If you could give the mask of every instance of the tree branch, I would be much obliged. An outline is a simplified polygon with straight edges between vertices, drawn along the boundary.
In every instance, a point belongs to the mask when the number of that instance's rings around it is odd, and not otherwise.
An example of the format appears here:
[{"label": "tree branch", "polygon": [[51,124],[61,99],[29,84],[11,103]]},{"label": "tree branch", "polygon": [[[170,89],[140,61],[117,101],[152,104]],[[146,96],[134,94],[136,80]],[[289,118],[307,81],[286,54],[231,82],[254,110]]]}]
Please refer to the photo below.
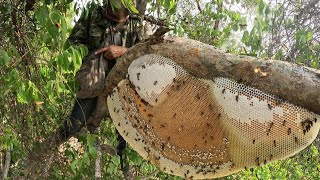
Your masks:
[{"label": "tree branch", "polygon": [[97,152],[97,156],[95,162],[95,179],[97,180],[101,180],[102,178],[101,171],[101,167],[100,162],[101,164],[101,158],[102,156],[100,143],[97,139],[96,146]]},{"label": "tree branch", "polygon": [[[222,1],[218,4],[217,9],[217,14],[221,13],[222,11],[223,5],[223,1]],[[218,30],[219,28],[220,19],[217,19],[215,22],[214,26],[214,30]]]},{"label": "tree branch", "polygon": [[[3,154],[0,148],[0,178],[1,180],[4,179],[2,176],[1,170],[3,169]],[[2,135],[1,133],[0,135]]]},{"label": "tree branch", "polygon": [[144,16],[144,20],[145,20],[153,24],[160,26],[168,26],[164,21],[156,19],[152,16]]},{"label": "tree branch", "polygon": [[202,14],[202,10],[200,4],[200,0],[195,0],[196,2],[197,7],[200,13]]},{"label": "tree branch", "polygon": [[5,179],[8,177],[8,173],[10,168],[11,160],[11,150],[8,148],[6,151],[5,156],[5,160],[2,174],[2,178]]}]

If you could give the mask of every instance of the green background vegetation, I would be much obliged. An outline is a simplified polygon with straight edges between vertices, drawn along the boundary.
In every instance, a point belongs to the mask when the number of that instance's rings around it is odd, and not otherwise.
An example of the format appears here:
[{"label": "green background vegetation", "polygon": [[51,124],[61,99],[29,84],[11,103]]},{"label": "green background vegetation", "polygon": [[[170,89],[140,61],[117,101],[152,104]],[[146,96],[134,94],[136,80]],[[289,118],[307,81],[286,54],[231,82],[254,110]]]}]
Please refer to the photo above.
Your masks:
[{"label": "green background vegetation", "polygon": [[[11,160],[8,179],[25,177],[25,170],[28,165],[26,161],[28,155],[40,142],[49,137],[63,122],[72,107],[77,86],[74,80],[74,75],[80,67],[82,58],[87,52],[87,48],[83,46],[75,46],[67,44],[66,40],[72,28],[72,22],[75,16],[82,12],[88,12],[94,3],[99,3],[91,0],[86,6],[82,7],[80,2],[69,0],[38,0],[31,8],[25,1],[11,0],[0,0],[0,133],[0,151],[3,164],[5,152],[11,151]],[[314,68],[319,68],[320,46],[320,11],[316,7],[319,2],[308,0],[284,0],[279,2],[263,0],[231,0],[227,1],[217,0],[187,0],[183,1],[173,0],[148,0],[148,13],[167,23],[173,29],[172,34],[198,40],[236,54],[242,54],[264,58],[269,58],[298,63]],[[116,155],[103,150],[114,148],[117,144],[115,129],[110,121],[103,121],[98,134],[91,134],[84,129],[80,134],[78,139],[81,146],[76,148],[70,143],[65,144],[65,149],[55,161],[48,171],[49,179],[94,179],[95,168],[94,164],[97,156],[97,150],[94,143],[98,138],[102,147],[101,172],[104,179],[124,179],[120,167],[120,158]],[[221,179],[320,179],[320,166],[318,149],[314,146],[310,146],[296,156],[260,167],[240,172]],[[141,158],[136,152],[127,147],[123,158],[130,164],[137,179],[182,179],[161,172],[157,168]],[[39,180],[41,175],[39,171]]]}]

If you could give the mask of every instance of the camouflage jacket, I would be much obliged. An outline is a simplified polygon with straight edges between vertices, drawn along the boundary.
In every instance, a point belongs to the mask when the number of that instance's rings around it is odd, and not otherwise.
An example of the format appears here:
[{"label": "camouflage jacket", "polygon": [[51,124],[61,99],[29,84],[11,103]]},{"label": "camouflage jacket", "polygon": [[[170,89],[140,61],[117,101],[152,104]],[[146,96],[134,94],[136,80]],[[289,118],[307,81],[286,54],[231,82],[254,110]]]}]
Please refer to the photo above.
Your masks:
[{"label": "camouflage jacket", "polygon": [[100,6],[99,7],[95,7],[87,17],[82,16],[76,24],[68,40],[72,44],[83,44],[87,46],[89,51],[88,55],[83,58],[81,67],[77,73],[76,80],[80,84],[80,89],[77,93],[77,98],[90,98],[98,96],[102,92],[105,85],[104,82],[106,76],[111,69],[115,65],[115,60],[111,60],[105,61],[102,54],[98,55],[93,54],[95,51],[106,46],[111,45],[123,46],[128,48],[132,46],[136,43],[141,40],[143,29],[142,22],[139,17],[130,16],[128,20],[123,24],[117,23],[110,20],[106,17],[106,10]]},{"label": "camouflage jacket", "polygon": [[71,44],[83,44],[87,46],[90,52],[99,49],[104,41],[107,40],[109,45],[116,45],[120,46],[131,47],[141,39],[143,32],[143,27],[141,18],[133,15],[129,17],[129,18],[123,26],[118,27],[117,23],[110,20],[106,17],[106,9],[101,6],[97,6],[89,13],[86,18],[83,14],[73,29],[69,38],[68,39]]}]

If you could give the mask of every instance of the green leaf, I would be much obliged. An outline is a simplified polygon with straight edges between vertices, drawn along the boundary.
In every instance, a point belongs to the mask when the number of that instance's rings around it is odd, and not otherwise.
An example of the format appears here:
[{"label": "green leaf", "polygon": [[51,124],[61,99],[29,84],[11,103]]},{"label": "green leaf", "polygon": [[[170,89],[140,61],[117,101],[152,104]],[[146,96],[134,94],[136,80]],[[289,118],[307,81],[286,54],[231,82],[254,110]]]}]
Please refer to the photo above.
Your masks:
[{"label": "green leaf", "polygon": [[88,134],[87,137],[87,146],[90,147],[92,146],[93,147],[96,141],[96,136],[92,134]]},{"label": "green leaf", "polygon": [[84,164],[89,165],[90,163],[90,159],[88,154],[86,152],[83,156],[83,159],[82,160]]},{"label": "green leaf", "polygon": [[248,46],[249,36],[249,32],[247,30],[243,33],[242,40],[241,41],[246,45]]},{"label": "green leaf", "polygon": [[58,27],[50,22],[47,24],[47,30],[53,39],[55,40],[59,32],[59,31]]},{"label": "green leaf", "polygon": [[284,56],[282,50],[279,49],[275,55],[274,58],[277,60],[281,60]]},{"label": "green leaf", "polygon": [[171,0],[165,0],[163,6],[165,7],[163,8],[170,9]]},{"label": "green leaf", "polygon": [[108,173],[113,174],[117,171],[118,167],[115,165],[111,163],[108,165],[107,171]]},{"label": "green leaf", "polygon": [[50,13],[50,19],[53,24],[59,23],[61,19],[61,16],[59,11],[56,10]]},{"label": "green leaf", "polygon": [[59,70],[63,73],[67,73],[69,69],[68,69],[71,63],[69,59],[71,55],[69,52],[65,51],[65,52],[62,53],[64,54],[59,54],[56,58],[57,63]]},{"label": "green leaf", "polygon": [[6,85],[6,87],[2,93],[1,91],[0,98],[1,98],[5,97],[7,94],[13,90],[14,92],[16,89],[16,84],[21,81],[19,81],[19,73],[17,69],[15,69],[11,70],[8,74],[7,72],[4,76],[4,80]]},{"label": "green leaf", "polygon": [[265,5],[263,0],[260,0],[259,3],[259,7],[258,11],[260,15],[263,15],[263,12]]},{"label": "green leaf", "polygon": [[110,2],[112,6],[112,10],[114,11],[114,10],[119,8],[122,6],[118,3],[121,3],[115,0],[109,0],[109,2]]},{"label": "green leaf", "polygon": [[130,151],[127,156],[128,156],[132,163],[135,165],[141,164],[143,161],[139,154],[134,151]]},{"label": "green leaf", "polygon": [[87,46],[86,46],[82,44],[80,45],[78,45],[76,49],[79,51],[81,58],[82,58],[87,55],[88,51],[88,50]]},{"label": "green leaf", "polygon": [[174,8],[170,8],[169,12],[170,14],[174,14],[176,11],[176,6],[172,7]]},{"label": "green leaf", "polygon": [[10,58],[7,52],[1,49],[0,50],[0,65],[7,65],[10,60]]},{"label": "green leaf", "polygon": [[48,17],[49,11],[47,6],[45,5],[42,6],[36,10],[35,15],[35,16],[38,21],[40,25],[44,26],[46,23],[46,21]]},{"label": "green leaf", "polygon": [[71,59],[72,57],[73,67],[74,65],[73,73],[76,74],[76,72],[80,69],[82,62],[82,57],[79,52],[79,50],[78,52],[75,48],[71,47],[70,46],[70,50],[72,54],[72,55]]},{"label": "green leaf", "polygon": [[131,11],[137,14],[140,12],[136,9],[136,7],[132,5],[131,5],[130,4],[129,8]]},{"label": "green leaf", "polygon": [[183,27],[181,26],[179,26],[177,31],[179,36],[182,36],[184,31]]},{"label": "green leaf", "polygon": [[311,40],[312,40],[313,36],[313,32],[309,31],[308,31],[306,35],[306,40],[307,42]]},{"label": "green leaf", "polygon": [[59,11],[54,11],[49,14],[50,21],[47,22],[47,30],[52,37],[55,39],[59,32],[59,27],[61,26],[60,21],[61,21],[61,17]]},{"label": "green leaf", "polygon": [[49,80],[45,86],[46,94],[48,95],[48,99],[53,99],[54,95],[54,87],[55,81],[51,80],[50,82]]},{"label": "green leaf", "polygon": [[112,161],[114,165],[119,166],[120,164],[120,157],[118,156],[112,156],[111,161]]},{"label": "green leaf", "polygon": [[79,160],[77,158],[76,160],[72,162],[71,166],[71,170],[74,172],[72,173],[76,173],[76,169],[78,169],[78,164]]},{"label": "green leaf", "polygon": [[32,98],[32,95],[28,87],[25,83],[21,83],[20,87],[18,88],[17,97],[18,102],[26,104],[30,103]]},{"label": "green leaf", "polygon": [[61,31],[62,35],[61,33],[63,44],[66,40],[67,32],[67,25],[66,21],[64,17],[61,17]]},{"label": "green leaf", "polygon": [[95,147],[91,146],[89,146],[88,150],[89,148],[89,154],[93,157],[95,158],[97,155],[97,151]]},{"label": "green leaf", "polygon": [[237,24],[232,24],[232,30],[234,31],[238,31],[239,27]]},{"label": "green leaf", "polygon": [[60,93],[67,91],[66,90],[65,84],[61,81],[59,81],[56,83],[57,89],[57,91]]}]

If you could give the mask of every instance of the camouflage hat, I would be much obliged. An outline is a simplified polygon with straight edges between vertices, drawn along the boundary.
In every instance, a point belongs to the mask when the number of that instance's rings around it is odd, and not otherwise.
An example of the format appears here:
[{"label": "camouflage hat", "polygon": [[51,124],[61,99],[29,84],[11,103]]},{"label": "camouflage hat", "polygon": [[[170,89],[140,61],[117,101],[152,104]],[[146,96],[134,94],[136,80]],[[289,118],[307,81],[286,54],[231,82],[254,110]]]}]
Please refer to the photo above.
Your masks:
[{"label": "camouflage hat", "polygon": [[130,9],[130,6],[133,6],[131,5],[135,6],[136,4],[136,0],[127,0],[123,1],[117,0],[103,0],[103,4],[107,6],[110,5],[111,5],[111,6],[113,10],[115,9],[119,9],[123,8]]}]

